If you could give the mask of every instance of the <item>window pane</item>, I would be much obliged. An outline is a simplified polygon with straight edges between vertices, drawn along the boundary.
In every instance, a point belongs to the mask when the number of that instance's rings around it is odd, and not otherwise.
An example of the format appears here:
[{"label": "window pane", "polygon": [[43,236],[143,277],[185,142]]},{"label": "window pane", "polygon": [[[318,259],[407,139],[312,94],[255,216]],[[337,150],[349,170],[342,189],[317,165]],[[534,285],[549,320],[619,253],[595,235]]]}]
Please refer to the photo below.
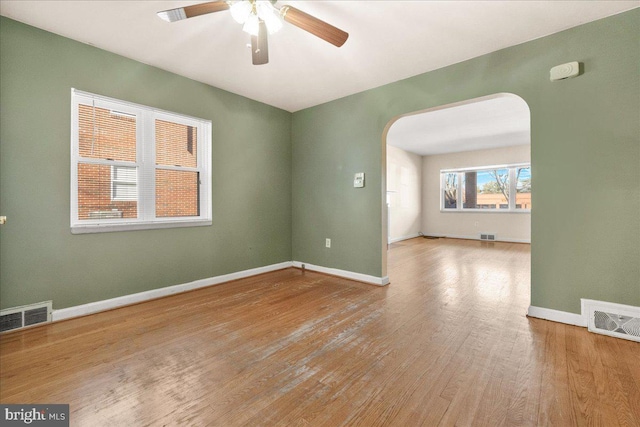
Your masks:
[{"label": "window pane", "polygon": [[529,166],[525,168],[518,168],[516,173],[517,177],[516,186],[516,209],[531,209],[531,171]]},{"label": "window pane", "polygon": [[[82,163],[78,163],[78,220],[112,219],[137,218],[137,187],[135,182],[122,183],[128,187],[123,191],[115,185],[113,170],[121,169],[107,165],[101,165]],[[136,167],[127,168],[125,175],[137,176]],[[126,194],[126,198],[120,199],[114,197],[120,194]]]},{"label": "window pane", "polygon": [[160,165],[190,167],[194,168],[197,167],[197,128],[192,126],[159,120],[155,120],[155,126],[156,148],[156,164]]},{"label": "window pane", "polygon": [[443,197],[444,209],[456,209],[457,205],[457,173],[444,173],[443,176]]},{"label": "window pane", "polygon": [[128,167],[114,166],[112,169],[112,199],[120,201],[137,201],[137,169],[134,167]]},{"label": "window pane", "polygon": [[[484,209],[508,209],[509,203],[509,169],[505,168],[504,169],[488,170],[474,172],[465,174],[465,195],[467,195],[467,201],[464,205],[465,208]],[[475,175],[473,185],[467,181],[471,175]],[[475,188],[475,201],[471,200],[470,196]]]},{"label": "window pane", "polygon": [[156,217],[172,217],[195,216],[199,216],[199,172],[156,169]]},{"label": "window pane", "polygon": [[133,201],[137,200],[137,190],[135,184],[122,183],[114,182],[112,190],[113,190],[112,199],[119,201]]},{"label": "window pane", "polygon": [[465,172],[463,178],[462,186],[462,190],[463,208],[477,208],[477,172],[473,171],[471,172]]},{"label": "window pane", "polygon": [[131,183],[135,184],[137,181],[137,168],[133,167],[113,166],[113,180],[126,183]]},{"label": "window pane", "polygon": [[78,121],[79,153],[80,157],[91,158],[107,159],[136,162],[136,116],[122,112],[80,104],[78,104]]}]

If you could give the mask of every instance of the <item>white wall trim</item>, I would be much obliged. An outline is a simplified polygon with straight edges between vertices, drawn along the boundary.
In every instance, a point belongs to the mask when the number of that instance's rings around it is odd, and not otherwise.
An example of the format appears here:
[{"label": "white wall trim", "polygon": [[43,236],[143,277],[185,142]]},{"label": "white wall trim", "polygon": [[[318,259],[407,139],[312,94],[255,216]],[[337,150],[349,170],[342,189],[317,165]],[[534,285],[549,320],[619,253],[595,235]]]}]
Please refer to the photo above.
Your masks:
[{"label": "white wall trim", "polygon": [[293,267],[300,268],[304,265],[305,269],[340,277],[375,285],[380,286],[385,286],[390,283],[389,276],[379,277],[343,270],[315,265],[303,262],[293,261]]},{"label": "white wall trim", "polygon": [[86,315],[154,299],[209,286],[216,285],[235,280],[291,267],[294,265],[291,261],[290,261],[241,271],[209,278],[197,280],[192,282],[165,287],[109,299],[56,310],[52,311],[52,320],[57,321]]},{"label": "white wall trim", "polygon": [[[472,240],[476,240],[481,241],[477,235],[458,235],[431,233],[427,232],[423,232],[424,235],[429,236],[445,238],[463,239]],[[519,239],[506,237],[502,237],[498,235],[498,238],[494,241],[498,242],[517,243],[531,243],[530,239]]]},{"label": "white wall trim", "polygon": [[577,314],[545,308],[533,306],[529,306],[527,316],[533,317],[558,322],[583,327],[587,327],[587,322],[583,314]]},{"label": "white wall trim", "polygon": [[[167,296],[224,283],[231,281],[291,267],[301,268],[303,263],[295,261],[288,261],[280,263],[241,271],[166,287],[94,302],[52,311],[51,320],[58,321],[96,313]],[[390,283],[388,276],[378,277],[337,269],[325,267],[304,263],[306,268],[310,270],[328,274],[375,285],[384,286]]]},{"label": "white wall trim", "polygon": [[388,243],[390,244],[393,243],[418,237],[420,236],[419,232],[414,234],[389,239]]}]

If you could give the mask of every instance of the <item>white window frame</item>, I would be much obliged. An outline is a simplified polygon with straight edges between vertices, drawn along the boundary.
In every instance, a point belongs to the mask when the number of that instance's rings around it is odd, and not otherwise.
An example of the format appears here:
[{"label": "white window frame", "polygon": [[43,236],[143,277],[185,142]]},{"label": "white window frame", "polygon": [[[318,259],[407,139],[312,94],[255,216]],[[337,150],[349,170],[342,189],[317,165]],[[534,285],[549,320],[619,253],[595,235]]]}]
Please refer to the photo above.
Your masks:
[{"label": "white window frame", "polygon": [[[531,168],[531,163],[513,163],[511,164],[495,165],[476,167],[449,169],[440,170],[440,212],[445,213],[530,213],[532,209],[516,209],[516,197],[511,196],[516,194],[516,185],[517,187],[516,177],[518,168]],[[495,170],[497,169],[508,169],[509,173],[509,205],[507,209],[485,208],[464,208],[463,203],[462,184],[465,173],[472,172],[483,172],[489,170]],[[445,208],[444,193],[444,175],[451,173],[457,173],[456,200],[456,208]]]},{"label": "white window frame", "polygon": [[[208,226],[212,224],[211,169],[211,121],[170,112],[77,90],[71,89],[71,209],[70,216],[71,232],[75,234],[200,226]],[[84,163],[113,166],[137,167],[137,179],[138,195],[137,206],[138,218],[114,219],[78,219],[78,167],[78,163]],[[124,113],[136,118],[136,162],[131,162],[81,157],[79,153],[79,126],[78,108],[79,104],[92,105]],[[166,169],[199,172],[199,216],[179,217],[156,217],[155,208],[155,169]],[[197,131],[196,149],[197,155],[197,164],[195,168],[155,165],[155,123],[156,119],[179,123],[195,127]],[[113,199],[113,181],[111,187]]]}]

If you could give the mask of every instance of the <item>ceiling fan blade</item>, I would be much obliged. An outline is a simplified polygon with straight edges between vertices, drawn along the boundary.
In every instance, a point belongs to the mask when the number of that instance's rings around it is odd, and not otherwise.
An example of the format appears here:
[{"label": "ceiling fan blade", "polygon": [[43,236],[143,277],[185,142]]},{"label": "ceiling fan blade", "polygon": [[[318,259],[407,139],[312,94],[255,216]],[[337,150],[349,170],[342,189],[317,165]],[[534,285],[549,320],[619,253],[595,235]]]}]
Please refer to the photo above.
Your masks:
[{"label": "ceiling fan blade", "polygon": [[349,35],[348,33],[333,26],[300,10],[290,6],[284,6],[280,9],[284,20],[340,48],[346,41]]},{"label": "ceiling fan blade", "polygon": [[268,63],[268,47],[267,30],[266,25],[264,21],[260,20],[258,30],[258,36],[251,35],[251,41],[252,59],[253,65],[260,65]]},{"label": "ceiling fan blade", "polygon": [[224,1],[220,0],[221,1],[216,1],[204,3],[158,12],[157,15],[162,19],[168,22],[173,22],[206,14],[213,13],[229,9],[229,5]]}]

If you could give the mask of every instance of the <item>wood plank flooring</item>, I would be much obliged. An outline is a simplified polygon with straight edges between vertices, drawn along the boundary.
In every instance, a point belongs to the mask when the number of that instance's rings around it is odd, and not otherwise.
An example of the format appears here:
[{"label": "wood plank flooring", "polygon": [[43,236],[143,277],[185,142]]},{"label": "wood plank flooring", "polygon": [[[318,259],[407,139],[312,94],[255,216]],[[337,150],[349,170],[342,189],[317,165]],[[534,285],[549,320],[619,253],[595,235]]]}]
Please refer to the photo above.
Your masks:
[{"label": "wood plank flooring", "polygon": [[418,238],[394,244],[389,252],[390,287],[378,287],[291,268],[107,312],[0,336],[0,402],[5,403],[70,403],[72,426],[465,426],[640,426],[640,344],[590,333],[586,329],[525,317],[529,299],[530,256],[528,245],[443,239],[433,240]]}]

